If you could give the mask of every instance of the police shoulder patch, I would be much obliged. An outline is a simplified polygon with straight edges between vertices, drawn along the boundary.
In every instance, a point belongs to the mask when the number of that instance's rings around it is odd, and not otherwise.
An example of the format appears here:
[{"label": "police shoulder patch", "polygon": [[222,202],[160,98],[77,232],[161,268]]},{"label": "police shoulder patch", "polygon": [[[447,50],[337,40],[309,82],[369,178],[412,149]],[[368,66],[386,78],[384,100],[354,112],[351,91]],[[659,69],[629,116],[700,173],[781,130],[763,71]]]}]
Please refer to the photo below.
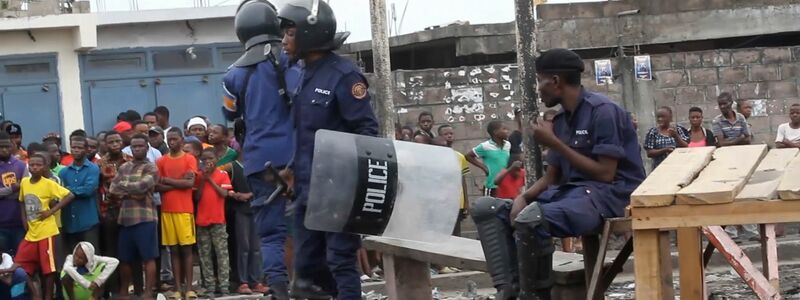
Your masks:
[{"label": "police shoulder patch", "polygon": [[355,99],[359,100],[364,99],[367,95],[367,89],[366,85],[362,82],[358,82],[353,85],[351,89],[351,93]]}]

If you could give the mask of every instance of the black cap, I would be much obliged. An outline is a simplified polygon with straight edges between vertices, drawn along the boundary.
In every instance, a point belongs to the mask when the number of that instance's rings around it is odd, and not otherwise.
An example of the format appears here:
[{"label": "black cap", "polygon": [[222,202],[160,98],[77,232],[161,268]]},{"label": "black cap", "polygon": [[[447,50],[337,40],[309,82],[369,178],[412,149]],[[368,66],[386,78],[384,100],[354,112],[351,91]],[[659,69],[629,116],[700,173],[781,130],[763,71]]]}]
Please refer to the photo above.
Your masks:
[{"label": "black cap", "polygon": [[578,54],[568,49],[557,48],[543,52],[536,60],[535,65],[537,73],[558,72],[575,72],[582,73],[585,67],[582,59]]},{"label": "black cap", "polygon": [[21,135],[22,133],[21,126],[17,124],[13,123],[6,127],[6,133],[8,133],[10,135]]}]

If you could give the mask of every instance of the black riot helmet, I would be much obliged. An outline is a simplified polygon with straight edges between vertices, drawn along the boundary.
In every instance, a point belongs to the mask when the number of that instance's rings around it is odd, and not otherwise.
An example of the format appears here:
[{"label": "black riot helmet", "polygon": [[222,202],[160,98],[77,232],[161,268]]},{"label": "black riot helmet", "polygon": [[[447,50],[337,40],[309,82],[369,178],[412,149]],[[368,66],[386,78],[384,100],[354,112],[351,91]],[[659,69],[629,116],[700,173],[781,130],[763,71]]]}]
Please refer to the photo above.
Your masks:
[{"label": "black riot helmet", "polygon": [[265,0],[246,0],[240,4],[237,10],[234,21],[236,34],[239,40],[245,48],[245,52],[234,64],[234,66],[247,66],[256,64],[267,59],[267,55],[271,50],[270,43],[280,43],[282,38],[281,35],[280,20],[277,15],[275,7],[270,3]]},{"label": "black riot helmet", "polygon": [[297,51],[301,53],[307,53],[311,51],[322,51],[338,49],[343,43],[349,33],[337,34],[335,29],[337,28],[335,15],[330,6],[326,2],[319,0],[291,0],[278,10],[278,16],[281,20],[281,27],[285,28],[290,27],[296,27],[295,40]]}]

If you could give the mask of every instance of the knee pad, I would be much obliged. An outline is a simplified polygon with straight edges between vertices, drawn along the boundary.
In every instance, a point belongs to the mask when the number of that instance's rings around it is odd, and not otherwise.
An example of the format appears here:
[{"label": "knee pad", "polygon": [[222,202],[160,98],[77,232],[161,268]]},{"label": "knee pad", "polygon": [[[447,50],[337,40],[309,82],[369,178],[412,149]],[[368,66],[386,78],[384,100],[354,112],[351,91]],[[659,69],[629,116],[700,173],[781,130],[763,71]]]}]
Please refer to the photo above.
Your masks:
[{"label": "knee pad", "polygon": [[470,207],[470,214],[476,222],[496,217],[497,212],[503,209],[511,203],[508,200],[504,200],[492,197],[481,197],[476,200]]}]

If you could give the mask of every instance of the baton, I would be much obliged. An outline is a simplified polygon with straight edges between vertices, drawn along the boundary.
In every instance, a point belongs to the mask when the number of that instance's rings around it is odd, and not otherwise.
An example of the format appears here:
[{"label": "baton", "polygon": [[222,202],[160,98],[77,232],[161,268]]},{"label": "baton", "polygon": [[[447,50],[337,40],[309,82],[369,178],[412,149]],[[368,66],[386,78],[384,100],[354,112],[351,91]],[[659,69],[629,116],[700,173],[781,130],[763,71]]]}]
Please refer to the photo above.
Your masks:
[{"label": "baton", "polygon": [[288,185],[280,176],[278,170],[273,167],[271,161],[265,162],[265,168],[262,179],[266,182],[275,184],[276,188],[265,202],[265,206],[269,204],[282,193],[288,189]]}]

